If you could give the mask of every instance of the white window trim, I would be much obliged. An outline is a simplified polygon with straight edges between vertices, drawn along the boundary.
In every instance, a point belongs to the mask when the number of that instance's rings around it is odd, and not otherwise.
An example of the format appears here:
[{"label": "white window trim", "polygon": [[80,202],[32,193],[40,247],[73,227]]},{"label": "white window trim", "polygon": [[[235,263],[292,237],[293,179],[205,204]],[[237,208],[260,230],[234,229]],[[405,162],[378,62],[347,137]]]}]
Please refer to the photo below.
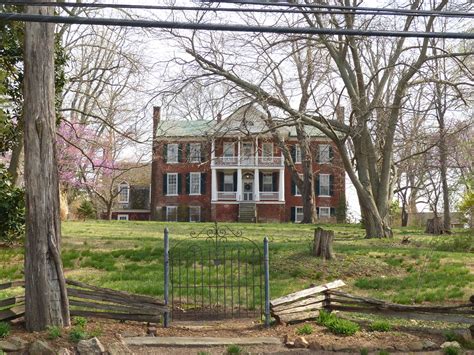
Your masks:
[{"label": "white window trim", "polygon": [[[331,144],[320,144],[318,147],[318,163],[321,164],[327,164],[331,163],[331,159],[329,155],[330,145]],[[321,158],[321,152],[323,147],[325,147],[328,153],[328,160],[326,161],[322,161]]]},{"label": "white window trim", "polygon": [[[299,189],[295,181],[295,196],[302,196],[301,194],[301,190],[300,192]],[[301,173],[297,174],[303,179],[303,174],[299,174]]]},{"label": "white window trim", "polygon": [[[196,223],[201,222],[201,206],[189,206],[189,222],[191,222]],[[197,221],[192,221],[191,218],[191,208],[193,208],[198,209],[199,213],[199,220]]]},{"label": "white window trim", "polygon": [[[166,196],[178,196],[178,192],[179,190],[178,185],[179,181],[178,177],[178,173],[167,173],[167,192]],[[170,194],[170,185],[169,180],[170,182],[170,176],[176,176],[176,194]]]},{"label": "white window trim", "polygon": [[322,196],[321,191],[322,176],[328,176],[328,189],[330,194],[330,188],[331,183],[330,182],[330,178],[331,174],[319,174],[319,192],[320,194],[317,196],[322,197],[331,197],[331,195],[329,194],[327,195],[323,195]]},{"label": "white window trim", "polygon": [[[166,206],[166,221],[169,222],[177,222],[178,218],[178,207],[176,206]],[[172,221],[169,219],[170,213],[170,212],[173,208],[176,212],[176,219]]]},{"label": "white window trim", "polygon": [[[188,158],[190,163],[200,163],[202,158],[201,155],[201,143],[190,143],[189,147],[189,151],[190,157]],[[197,147],[198,156],[196,159],[192,159],[192,156],[193,146]]]},{"label": "white window trim", "polygon": [[[301,206],[295,206],[295,221],[293,222],[297,223],[301,223],[302,217],[303,219],[303,207]],[[301,220],[299,221],[298,222],[298,218],[297,218],[299,214],[301,215]],[[301,213],[298,213],[298,209],[301,209]]]},{"label": "white window trim", "polygon": [[[127,214],[118,214],[117,216],[117,220],[120,220],[118,221],[122,220],[129,221],[129,215]],[[120,219],[124,217],[125,217],[125,219]]]},{"label": "white window trim", "polygon": [[[262,192],[273,192],[273,173],[263,173],[262,180]],[[264,186],[265,188],[265,178],[266,176],[270,176],[271,178],[270,189],[269,191],[265,191]]]},{"label": "white window trim", "polygon": [[[235,157],[235,142],[223,142],[223,157],[227,158],[231,158]],[[226,155],[226,152],[229,151],[233,154],[231,155]],[[232,146],[231,149],[226,149],[226,146]]]},{"label": "white window trim", "polygon": [[[128,204],[129,203],[130,193],[130,185],[126,182],[123,182],[118,185],[119,190],[118,199],[118,203],[124,204]],[[121,193],[124,188],[127,190],[127,196],[126,200],[121,200]]]},{"label": "white window trim", "polygon": [[[295,164],[301,164],[302,162],[302,155],[301,148],[298,143],[297,145],[296,143],[295,148]],[[298,158],[299,156],[299,160]]]},{"label": "white window trim", "polygon": [[[234,179],[234,178],[233,174],[224,174],[223,184],[222,189],[223,192],[235,192]],[[226,176],[231,176],[232,180],[232,190],[228,191],[225,190],[226,181],[225,183]]]},{"label": "white window trim", "polygon": [[[331,216],[331,208],[326,206],[322,207],[320,205],[319,210],[319,218],[330,218]],[[321,213],[322,209],[327,210],[327,215],[322,216]]]},{"label": "white window trim", "polygon": [[[166,162],[170,164],[174,164],[179,163],[179,144],[177,143],[169,143],[167,147],[167,158]],[[170,146],[176,146],[176,161],[173,160],[172,162],[170,159]]]},{"label": "white window trim", "polygon": [[[189,176],[189,195],[200,195],[202,194],[201,189],[201,173],[199,172],[191,172]],[[191,193],[192,189],[192,176],[198,176],[198,187],[199,193]]]}]

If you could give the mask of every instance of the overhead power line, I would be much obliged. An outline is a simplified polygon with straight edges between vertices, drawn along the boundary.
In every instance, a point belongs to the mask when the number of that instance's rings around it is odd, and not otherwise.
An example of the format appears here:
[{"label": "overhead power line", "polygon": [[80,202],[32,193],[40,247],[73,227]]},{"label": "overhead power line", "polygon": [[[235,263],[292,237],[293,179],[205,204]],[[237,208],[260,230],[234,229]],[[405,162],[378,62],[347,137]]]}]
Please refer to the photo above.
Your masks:
[{"label": "overhead power line", "polygon": [[[116,3],[114,4],[108,3],[82,3],[60,2],[62,3],[47,1],[41,2],[23,1],[20,0],[16,1],[0,1],[0,4],[9,5],[48,6],[60,7],[83,8],[135,9],[136,10],[157,10],[192,11],[238,12],[277,13],[311,13],[341,15],[349,14],[360,15],[404,16],[428,16],[447,17],[470,18],[474,17],[474,13],[448,11],[397,9],[365,7],[318,5],[311,4],[307,5],[303,4],[275,3],[247,2],[242,3],[233,1],[220,1],[224,3],[231,3],[257,5],[266,5],[265,8],[242,8],[244,7],[233,8],[201,6],[178,6],[144,5]],[[281,6],[285,6],[285,9],[277,8],[266,8],[269,6]],[[298,9],[288,9],[287,7],[300,8]],[[209,3],[219,3],[210,1]]]},{"label": "overhead power line", "polygon": [[362,30],[317,28],[307,27],[283,27],[235,25],[175,22],[165,21],[139,20],[104,18],[90,18],[71,16],[72,17],[9,13],[0,13],[0,20],[9,21],[38,22],[69,24],[115,26],[150,28],[173,29],[198,30],[242,32],[267,33],[293,34],[326,35],[372,36],[385,37],[408,37],[433,38],[474,39],[474,33],[450,32],[419,32]]}]

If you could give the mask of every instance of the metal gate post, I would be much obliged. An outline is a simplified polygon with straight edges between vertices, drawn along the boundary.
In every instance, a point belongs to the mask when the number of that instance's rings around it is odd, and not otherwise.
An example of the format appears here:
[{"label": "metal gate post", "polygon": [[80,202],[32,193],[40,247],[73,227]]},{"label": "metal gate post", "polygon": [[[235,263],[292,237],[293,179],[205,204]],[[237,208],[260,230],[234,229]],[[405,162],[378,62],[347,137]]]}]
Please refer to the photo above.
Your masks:
[{"label": "metal gate post", "polygon": [[[165,306],[169,306],[169,231],[167,227],[164,230],[164,302]],[[169,326],[169,312],[164,312],[163,317],[163,324],[165,328]]]},{"label": "metal gate post", "polygon": [[265,326],[268,327],[270,326],[271,317],[270,314],[270,295],[269,272],[269,246],[268,237],[264,237],[264,278],[265,286],[264,284],[265,290]]}]

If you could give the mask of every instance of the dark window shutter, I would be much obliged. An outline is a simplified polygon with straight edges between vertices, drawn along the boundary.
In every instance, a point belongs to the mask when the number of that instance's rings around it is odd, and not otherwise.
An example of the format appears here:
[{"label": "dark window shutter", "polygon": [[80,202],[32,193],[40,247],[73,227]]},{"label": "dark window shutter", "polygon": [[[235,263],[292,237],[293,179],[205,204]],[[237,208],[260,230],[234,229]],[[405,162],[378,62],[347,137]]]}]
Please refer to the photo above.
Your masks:
[{"label": "dark window shutter", "polygon": [[274,172],[272,175],[272,183],[273,187],[272,185],[273,192],[277,192],[278,190],[278,183],[279,173]]},{"label": "dark window shutter", "polygon": [[166,195],[167,193],[167,174],[163,174],[163,195]]},{"label": "dark window shutter", "polygon": [[293,196],[296,195],[296,184],[293,178],[292,177],[291,184],[291,193]]},{"label": "dark window shutter", "polygon": [[315,188],[315,192],[316,196],[319,196],[320,194],[320,178],[318,174],[316,178]]},{"label": "dark window shutter", "polygon": [[187,162],[191,162],[190,146],[190,145],[188,142],[186,145],[186,155],[185,159]]},{"label": "dark window shutter", "polygon": [[296,222],[296,209],[295,207],[291,207],[291,220],[292,222]]},{"label": "dark window shutter", "polygon": [[295,145],[291,145],[290,148],[290,154],[293,161],[294,164],[296,160],[296,147]]},{"label": "dark window shutter", "polygon": [[320,163],[320,156],[319,152],[320,150],[320,146],[318,145],[316,145],[315,155],[316,159],[315,158],[316,163]]},{"label": "dark window shutter", "polygon": [[201,194],[205,194],[206,192],[206,173],[201,173]]},{"label": "dark window shutter", "polygon": [[166,221],[167,220],[166,211],[167,210],[166,206],[163,206],[161,210],[162,214],[161,219],[162,221]]},{"label": "dark window shutter", "polygon": [[332,207],[330,209],[330,213],[331,217],[334,217],[336,214],[336,208]]},{"label": "dark window shutter", "polygon": [[329,145],[329,160],[331,163],[334,158],[334,154],[332,145]]},{"label": "dark window shutter", "polygon": [[178,186],[178,195],[182,194],[182,175],[184,174],[178,174],[178,180],[177,178],[178,182],[177,180]]},{"label": "dark window shutter", "polygon": [[263,173],[261,172],[259,172],[259,192],[263,191]]},{"label": "dark window shutter", "polygon": [[234,172],[233,177],[233,183],[234,191],[237,191],[237,172]]},{"label": "dark window shutter", "polygon": [[178,162],[183,162],[183,153],[182,155],[183,144],[178,144]]},{"label": "dark window shutter", "polygon": [[330,196],[333,196],[334,194],[334,176],[332,175],[331,174],[329,178],[330,184]]},{"label": "dark window shutter", "polygon": [[319,207],[316,207],[316,213],[319,218]]},{"label": "dark window shutter", "polygon": [[185,194],[190,194],[190,175],[191,174],[187,173],[185,174],[186,184]]},{"label": "dark window shutter", "polygon": [[163,147],[163,159],[166,163],[167,162],[167,158],[168,144],[164,144]]},{"label": "dark window shutter", "polygon": [[219,182],[218,191],[224,191],[224,173],[222,172],[217,173],[219,174]]}]

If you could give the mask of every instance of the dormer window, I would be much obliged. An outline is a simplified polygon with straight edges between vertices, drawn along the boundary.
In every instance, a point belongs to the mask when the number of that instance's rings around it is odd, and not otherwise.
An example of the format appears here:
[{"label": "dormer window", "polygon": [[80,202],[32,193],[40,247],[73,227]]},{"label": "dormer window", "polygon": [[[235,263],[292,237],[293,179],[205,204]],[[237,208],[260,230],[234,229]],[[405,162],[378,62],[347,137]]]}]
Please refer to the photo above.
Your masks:
[{"label": "dormer window", "polygon": [[130,187],[128,183],[127,182],[123,182],[119,185],[118,190],[119,188],[118,201],[119,203],[128,204],[129,202],[129,197]]}]

